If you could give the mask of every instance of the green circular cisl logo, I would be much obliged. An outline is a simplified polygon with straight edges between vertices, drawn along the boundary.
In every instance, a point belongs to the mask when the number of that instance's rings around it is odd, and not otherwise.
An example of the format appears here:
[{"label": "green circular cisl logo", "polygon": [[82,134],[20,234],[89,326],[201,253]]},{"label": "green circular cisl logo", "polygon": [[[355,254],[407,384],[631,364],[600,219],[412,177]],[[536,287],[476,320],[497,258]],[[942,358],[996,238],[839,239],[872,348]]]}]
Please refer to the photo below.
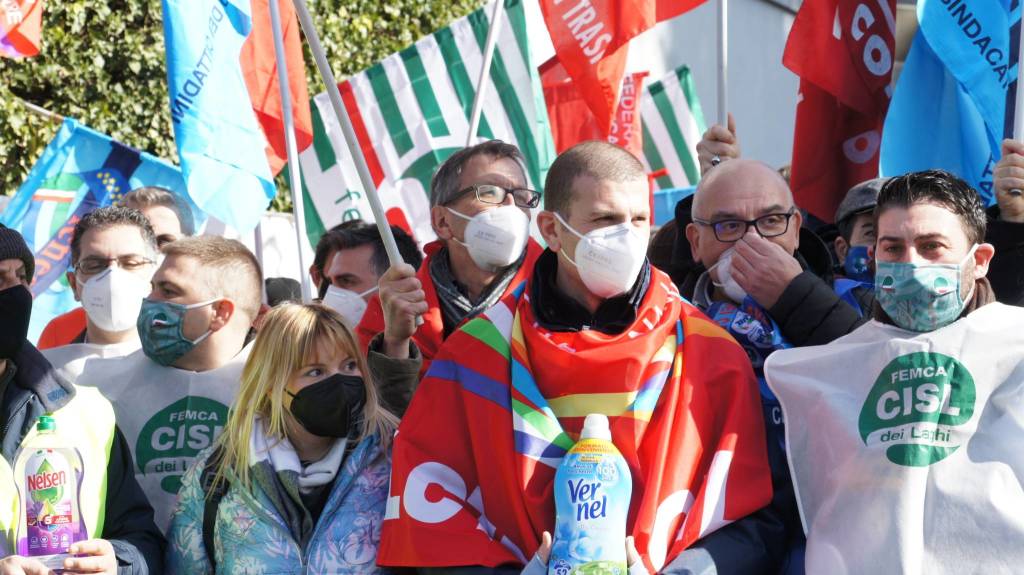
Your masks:
[{"label": "green circular cisl logo", "polygon": [[228,416],[228,407],[218,401],[198,396],[188,396],[180,399],[153,415],[143,427],[136,441],[136,463],[143,474],[154,474],[161,477],[161,486],[167,493],[176,494],[181,487],[181,477],[191,464],[198,453],[213,443],[222,430]]},{"label": "green circular cisl logo", "polygon": [[888,459],[895,464],[916,467],[924,467],[940,461],[956,451],[960,444],[953,429],[971,420],[975,407],[976,391],[973,377],[963,364],[951,357],[936,353],[916,352],[895,358],[882,370],[863,405],[859,419],[859,429],[862,440],[869,446],[883,445]]}]

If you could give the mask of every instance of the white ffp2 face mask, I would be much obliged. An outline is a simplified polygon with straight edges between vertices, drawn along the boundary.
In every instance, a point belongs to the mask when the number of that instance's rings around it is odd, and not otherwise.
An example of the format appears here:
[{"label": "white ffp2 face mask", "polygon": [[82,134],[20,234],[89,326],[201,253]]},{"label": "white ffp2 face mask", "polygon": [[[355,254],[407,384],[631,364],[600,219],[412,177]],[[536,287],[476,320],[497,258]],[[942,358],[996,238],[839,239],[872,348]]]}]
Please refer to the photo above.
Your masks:
[{"label": "white ffp2 face mask", "polygon": [[529,218],[519,207],[505,205],[484,211],[470,217],[448,208],[450,212],[468,221],[464,235],[464,241],[453,238],[457,242],[467,248],[470,256],[478,267],[486,271],[492,271],[509,266],[520,258],[528,242]]},{"label": "white ffp2 face mask", "polygon": [[734,248],[730,247],[721,254],[717,262],[707,269],[709,273],[716,268],[718,269],[719,282],[712,281],[715,286],[723,289],[727,297],[736,303],[742,303],[748,294],[736,281],[731,274],[731,263],[734,252]]},{"label": "white ffp2 face mask", "polygon": [[367,303],[364,298],[377,290],[377,285],[361,293],[331,285],[322,299],[323,304],[337,312],[342,318],[350,329],[354,329],[359,323],[367,308]]},{"label": "white ffp2 face mask", "polygon": [[581,234],[569,225],[556,211],[554,215],[563,226],[580,239],[576,246],[574,257],[570,257],[564,250],[560,251],[566,259],[578,269],[581,280],[590,292],[601,298],[610,298],[626,292],[633,286],[644,265],[649,237],[641,237],[630,223],[625,223],[593,230],[585,235]]},{"label": "white ffp2 face mask", "polygon": [[123,270],[118,267],[111,266],[82,284],[81,301],[89,319],[98,327],[107,332],[117,333],[135,328],[143,300],[151,292],[150,281],[152,273],[140,274]]}]

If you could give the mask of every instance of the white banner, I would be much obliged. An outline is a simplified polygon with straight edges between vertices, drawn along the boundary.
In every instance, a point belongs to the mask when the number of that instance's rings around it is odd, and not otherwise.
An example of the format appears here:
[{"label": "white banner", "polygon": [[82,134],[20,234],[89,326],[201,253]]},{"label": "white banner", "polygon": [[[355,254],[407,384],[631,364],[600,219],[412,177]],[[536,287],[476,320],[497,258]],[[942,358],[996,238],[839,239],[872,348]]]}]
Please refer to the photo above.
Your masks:
[{"label": "white banner", "polygon": [[945,328],[922,335],[872,321],[831,345],[778,351],[770,356],[764,369],[769,384],[781,402],[786,422],[787,448],[803,524],[808,535],[806,569],[811,574],[966,573],[1020,573],[1024,564],[1024,357],[1024,309],[992,303]]}]

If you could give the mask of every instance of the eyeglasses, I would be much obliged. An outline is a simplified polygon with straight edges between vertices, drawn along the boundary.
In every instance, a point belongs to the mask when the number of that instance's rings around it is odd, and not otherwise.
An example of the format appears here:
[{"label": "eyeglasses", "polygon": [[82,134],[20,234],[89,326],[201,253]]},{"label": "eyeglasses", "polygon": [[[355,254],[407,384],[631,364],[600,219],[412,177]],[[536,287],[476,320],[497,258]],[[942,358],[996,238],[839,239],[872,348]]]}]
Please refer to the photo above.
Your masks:
[{"label": "eyeglasses", "polygon": [[541,194],[533,190],[522,188],[507,189],[500,186],[488,184],[480,184],[471,186],[459,191],[447,204],[451,204],[471,192],[475,193],[476,199],[485,204],[501,205],[505,202],[507,195],[511,194],[515,205],[525,208],[535,208],[539,206]]},{"label": "eyeglasses", "polygon": [[698,224],[712,227],[715,236],[718,241],[725,243],[732,243],[740,240],[751,226],[755,227],[758,234],[765,238],[775,237],[785,234],[788,230],[790,219],[794,215],[796,207],[792,207],[788,212],[767,214],[753,220],[725,219],[713,222],[694,218],[693,221]]},{"label": "eyeglasses", "polygon": [[136,271],[144,266],[155,264],[154,260],[146,258],[137,254],[129,254],[112,258],[88,257],[81,259],[74,267],[76,272],[87,275],[95,275],[109,268],[112,263],[117,261],[118,267],[126,271]]}]

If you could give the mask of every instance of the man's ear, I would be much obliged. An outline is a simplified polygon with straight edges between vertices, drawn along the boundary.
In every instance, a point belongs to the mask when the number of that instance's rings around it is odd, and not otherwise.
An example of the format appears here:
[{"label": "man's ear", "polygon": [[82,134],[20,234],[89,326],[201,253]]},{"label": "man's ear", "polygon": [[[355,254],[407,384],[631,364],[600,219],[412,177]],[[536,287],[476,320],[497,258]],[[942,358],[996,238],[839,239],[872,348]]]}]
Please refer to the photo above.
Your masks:
[{"label": "man's ear", "polygon": [[318,287],[322,284],[323,278],[322,274],[317,269],[315,264],[311,264],[308,271],[312,281],[313,285]]},{"label": "man's ear", "polygon": [[849,245],[846,241],[842,236],[837,236],[834,241],[834,247],[837,258],[841,265],[845,260],[849,249]]},{"label": "man's ear", "polygon": [[536,220],[538,229],[549,249],[556,253],[562,249],[561,242],[557,234],[557,220],[552,212],[544,210],[537,212]]},{"label": "man's ear", "polygon": [[438,237],[443,240],[449,240],[454,237],[454,233],[450,224],[450,219],[452,215],[444,206],[436,205],[431,207],[431,222],[433,230]]},{"label": "man's ear", "polygon": [[793,214],[793,221],[789,225],[795,225],[796,228],[794,253],[799,249],[800,241],[800,231],[802,227],[803,221],[803,217],[802,213],[798,207]]},{"label": "man's ear", "polygon": [[72,290],[74,297],[75,301],[81,301],[77,279],[74,273],[70,271],[66,273],[66,278],[68,282],[69,286]]},{"label": "man's ear", "polygon": [[214,316],[210,324],[209,328],[212,332],[216,332],[228,325],[236,310],[235,303],[229,299],[223,299],[211,305],[214,312]]},{"label": "man's ear", "polygon": [[700,234],[697,224],[689,223],[685,229],[685,235],[690,245],[692,258],[697,263],[702,263],[700,259],[699,252]]},{"label": "man's ear", "polygon": [[995,249],[993,245],[986,243],[981,243],[975,251],[974,258],[976,267],[975,276],[976,279],[985,277],[989,268],[990,263],[995,253]]}]

